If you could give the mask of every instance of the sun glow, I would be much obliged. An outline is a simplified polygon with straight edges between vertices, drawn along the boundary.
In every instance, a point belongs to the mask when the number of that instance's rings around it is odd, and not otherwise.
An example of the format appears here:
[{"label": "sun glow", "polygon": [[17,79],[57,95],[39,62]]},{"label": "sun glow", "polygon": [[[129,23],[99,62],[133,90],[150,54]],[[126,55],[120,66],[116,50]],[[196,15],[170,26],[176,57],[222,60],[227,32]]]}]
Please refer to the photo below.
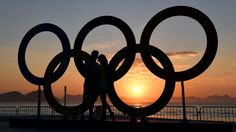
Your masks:
[{"label": "sun glow", "polygon": [[132,90],[134,94],[138,94],[137,95],[141,93],[141,87],[139,86],[134,86]]},{"label": "sun glow", "polygon": [[138,98],[143,96],[143,91],[144,93],[142,86],[138,85],[134,85],[136,86],[131,87],[130,94],[131,92],[131,96],[136,98],[137,96]]}]

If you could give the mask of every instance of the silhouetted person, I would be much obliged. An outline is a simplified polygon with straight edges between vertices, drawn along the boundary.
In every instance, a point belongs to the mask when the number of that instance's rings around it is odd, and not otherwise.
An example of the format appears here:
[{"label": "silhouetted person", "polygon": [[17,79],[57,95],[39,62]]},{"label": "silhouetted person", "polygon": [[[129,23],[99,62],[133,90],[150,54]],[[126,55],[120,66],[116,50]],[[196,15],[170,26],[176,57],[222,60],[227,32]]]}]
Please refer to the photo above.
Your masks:
[{"label": "silhouetted person", "polygon": [[114,120],[114,112],[112,112],[112,111],[109,104],[108,104],[106,100],[108,89],[110,85],[109,85],[110,83],[108,77],[109,71],[108,66],[108,62],[106,57],[104,56],[106,55],[101,54],[98,59],[98,60],[100,63],[99,68],[99,72],[98,87],[97,86],[98,90],[98,94],[100,97],[102,104],[102,119],[105,120],[106,118],[106,110],[107,108],[110,113],[111,118],[112,116],[112,120]]},{"label": "silhouetted person", "polygon": [[[91,60],[85,62],[84,66],[85,76],[84,86],[83,97],[83,104],[89,106],[89,119],[93,119],[93,110],[94,104],[97,98],[97,94],[95,89],[96,89],[98,83],[99,69],[99,65],[96,61],[98,57],[99,52],[97,50],[93,50],[91,54]],[[83,121],[84,117],[84,113],[81,113],[81,118]]]}]

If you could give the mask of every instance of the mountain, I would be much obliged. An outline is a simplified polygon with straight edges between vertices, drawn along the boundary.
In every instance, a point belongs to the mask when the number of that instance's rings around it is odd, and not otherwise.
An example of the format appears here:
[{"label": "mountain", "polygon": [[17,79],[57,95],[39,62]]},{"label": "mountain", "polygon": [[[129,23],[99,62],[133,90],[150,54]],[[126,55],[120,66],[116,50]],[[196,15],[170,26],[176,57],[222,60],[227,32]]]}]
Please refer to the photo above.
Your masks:
[{"label": "mountain", "polygon": [[[24,97],[25,101],[23,102],[37,102],[38,98],[38,91],[32,91],[32,92],[25,94]],[[45,98],[44,93],[45,92],[41,91],[41,101],[43,102],[47,102]],[[57,98],[56,98],[57,100],[59,99]]]},{"label": "mountain", "polygon": [[[38,91],[33,91],[29,93],[25,94],[25,95],[17,91],[11,91],[13,92],[9,92],[1,94],[0,95],[0,102],[37,102],[38,98]],[[41,92],[41,100],[42,102],[46,102],[46,100],[44,96],[44,94],[45,93]],[[56,100],[59,100],[57,97]]]},{"label": "mountain", "polygon": [[[74,102],[74,103],[78,102],[82,102],[83,98],[83,95],[67,95],[66,98],[67,102]],[[60,97],[60,102],[64,102],[64,97],[62,97],[61,99]]]},{"label": "mountain", "polygon": [[[204,99],[203,99],[199,97],[189,96],[191,97],[186,97],[185,100],[187,102],[195,103],[200,102],[204,102]],[[181,103],[182,101],[182,97],[172,97],[170,101],[172,103]]]},{"label": "mountain", "polygon": [[[33,91],[29,93],[25,94],[23,94],[17,91],[11,91],[13,92],[9,92],[0,94],[0,102],[5,102],[3,103],[10,102],[37,102],[38,96],[38,91]],[[236,102],[236,98],[231,97],[228,95],[218,96],[220,95],[213,95],[211,96],[206,97],[208,98],[193,97],[195,96],[186,97],[185,99],[187,103],[191,103],[210,104],[235,104]],[[150,104],[154,102],[153,99],[149,99],[147,98],[144,100],[138,100],[134,98],[132,99],[133,98],[122,97],[121,99],[127,103],[141,103],[146,104],[144,103]],[[78,104],[82,102],[83,98],[83,95],[67,95],[67,99],[66,97],[68,103],[74,103]],[[170,101],[170,103],[182,103],[182,97],[172,97]],[[41,93],[41,100],[42,102],[46,102],[46,100],[42,91]],[[55,99],[62,103],[64,102],[64,97],[60,98],[57,98]],[[99,97],[97,101],[100,102],[100,98]],[[109,102],[109,99],[106,100]]]},{"label": "mountain", "polygon": [[220,103],[227,103],[225,104],[232,103],[236,103],[236,98],[233,98],[228,95],[221,96],[215,95],[211,96],[208,96],[205,100],[206,102],[211,103],[217,102]]},{"label": "mountain", "polygon": [[11,91],[13,92],[9,92],[1,94],[0,95],[0,102],[12,102],[21,101],[19,102],[24,101],[24,95],[19,92],[15,91]]},{"label": "mountain", "polygon": [[[214,96],[209,96],[205,98],[196,97],[192,96],[190,97],[186,97],[185,99],[187,103],[194,103],[209,104],[235,104],[236,102],[236,98],[231,97],[228,95],[218,96],[220,95],[212,95]],[[182,97],[172,97],[171,101],[169,102],[172,103],[182,103]]]}]

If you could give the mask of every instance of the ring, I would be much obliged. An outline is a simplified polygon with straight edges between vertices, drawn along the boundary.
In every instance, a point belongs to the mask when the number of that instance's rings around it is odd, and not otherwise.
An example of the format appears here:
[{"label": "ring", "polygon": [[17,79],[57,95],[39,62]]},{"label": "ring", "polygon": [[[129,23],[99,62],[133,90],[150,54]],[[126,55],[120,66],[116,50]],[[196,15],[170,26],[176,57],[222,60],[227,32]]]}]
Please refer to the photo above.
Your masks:
[{"label": "ring", "polygon": [[[165,83],[165,87],[164,90],[159,99],[158,99],[152,104],[146,107],[140,108],[135,108],[128,105],[121,100],[118,96],[112,83],[110,88],[109,86],[109,93],[108,91],[109,98],[114,106],[121,111],[121,112],[126,113],[131,116],[140,117],[145,117],[145,116],[154,114],[159,111],[167,105],[173,94],[175,85],[175,80],[172,80],[166,79]],[[164,53],[159,49],[150,45],[137,44],[135,48],[136,49],[136,53],[147,53],[152,56],[156,58],[162,65],[165,71],[170,74],[174,73],[174,69],[172,64],[171,62],[165,53]],[[117,67],[119,63],[125,56],[126,51],[127,53],[127,48],[126,47],[122,49],[114,56],[113,62],[114,60],[114,64],[118,64],[116,65]]]},{"label": "ring", "polygon": [[[47,101],[50,106],[57,112],[61,114],[68,115],[78,115],[78,114],[87,110],[91,102],[89,100],[89,103],[87,102],[81,104],[77,106],[64,106],[59,103],[55,98],[52,91],[51,86],[51,82],[52,84],[53,80],[51,80],[51,76],[55,73],[53,73],[56,68],[58,65],[64,58],[63,54],[65,53],[63,52],[60,53],[54,57],[47,67],[46,72],[45,70],[44,81],[44,85],[43,83],[44,89],[44,94]],[[90,55],[87,53],[82,51],[78,51],[80,52],[73,50],[70,51],[70,57],[78,58],[82,59],[86,61],[90,59]]]},{"label": "ring", "polygon": [[[68,66],[70,61],[70,57],[73,57],[77,69],[82,76],[85,76],[83,60],[84,61],[90,60],[90,55],[82,50],[83,41],[91,30],[99,26],[107,24],[117,27],[124,35],[127,42],[127,46],[118,51],[111,59],[108,64],[109,72],[109,80],[108,96],[115,107],[119,110],[131,116],[142,117],[154,114],[166,106],[172,97],[174,90],[176,81],[185,81],[194,78],[204,72],[210,65],[212,63],[217,51],[218,41],[216,30],[210,19],[202,12],[194,8],[183,6],[175,6],[163,10],[155,15],[146,25],[141,35],[140,44],[136,44],[135,38],[133,32],[125,22],[118,18],[111,16],[104,16],[98,17],[88,22],[79,32],[75,40],[74,49],[70,49],[70,44],[67,36],[62,29],[55,25],[46,23],[38,25],[28,31],[21,41],[18,53],[18,62],[20,70],[25,79],[34,84],[44,86],[44,93],[49,105],[57,112],[66,115],[76,115],[87,110],[92,103],[92,99],[83,100],[83,103],[76,106],[64,106],[57,102],[54,96],[51,88],[51,84],[58,80],[64,73]],[[153,46],[149,43],[152,33],[159,23],[173,16],[187,16],[197,21],[203,28],[206,34],[207,42],[206,50],[203,56],[199,62],[191,68],[180,72],[175,72],[174,68],[170,60],[166,54],[158,48]],[[165,87],[160,97],[153,103],[143,108],[135,108],[128,105],[119,98],[114,87],[114,82],[123,77],[129,70],[134,62],[136,53],[140,53],[145,66],[156,76],[165,80]],[[27,46],[32,38],[39,33],[44,31],[49,31],[57,35],[61,42],[63,51],[55,56],[48,65],[44,75],[44,77],[38,77],[31,73],[26,65],[25,54]],[[161,64],[163,68],[162,68],[155,63],[152,57],[155,57]],[[119,65],[123,61],[120,67]]]},{"label": "ring", "polygon": [[18,64],[21,72],[25,79],[26,79],[33,84],[38,85],[42,85],[44,81],[44,78],[38,77],[31,73],[28,68],[26,64],[25,58],[25,54],[27,46],[32,38],[37,34],[44,31],[49,31],[55,34],[60,39],[62,46],[64,54],[64,58],[59,66],[52,76],[52,80],[55,81],[60,78],[60,77],[64,72],[68,66],[69,64],[69,57],[70,45],[69,40],[67,36],[63,30],[57,26],[52,24],[44,23],[45,24],[40,24],[34,27],[30,30],[27,33],[21,41],[18,53]]},{"label": "ring", "polygon": [[[135,59],[135,53],[134,48],[135,44],[136,44],[134,35],[132,31],[128,25],[125,22],[118,18],[111,16],[102,16],[97,18],[96,18],[87,23],[80,31],[77,36],[74,45],[74,49],[77,50],[81,50],[83,42],[85,38],[91,30],[92,30],[98,26],[106,24],[112,25],[118,28],[123,34],[124,35],[127,42],[127,47],[129,50],[129,54],[127,54],[122,64],[117,70],[113,72],[112,80],[117,80],[119,79],[126,74],[131,67]],[[80,70],[83,65],[83,63],[81,59],[75,59],[75,64],[78,70],[80,71]]]},{"label": "ring", "polygon": [[198,21],[203,28],[206,34],[207,40],[207,45],[206,50],[202,58],[196,65],[189,69],[184,71],[178,72],[176,72],[172,75],[164,73],[166,72],[156,64],[149,54],[145,53],[141,53],[141,57],[143,58],[144,63],[150,71],[151,71],[157,76],[163,79],[173,79],[177,81],[183,81],[191,79],[199,75],[205,71],[209,66],[212,62],[216,54],[217,49],[218,45],[218,42],[216,30],[212,22],[211,21],[205,14],[198,10],[194,8],[183,6],[174,6],[176,7],[171,7],[164,10],[156,14],[146,25],[142,33],[140,43],[143,44],[149,44],[150,38],[152,33],[157,25],[161,23],[164,20],[171,17],[180,15],[190,17]]}]

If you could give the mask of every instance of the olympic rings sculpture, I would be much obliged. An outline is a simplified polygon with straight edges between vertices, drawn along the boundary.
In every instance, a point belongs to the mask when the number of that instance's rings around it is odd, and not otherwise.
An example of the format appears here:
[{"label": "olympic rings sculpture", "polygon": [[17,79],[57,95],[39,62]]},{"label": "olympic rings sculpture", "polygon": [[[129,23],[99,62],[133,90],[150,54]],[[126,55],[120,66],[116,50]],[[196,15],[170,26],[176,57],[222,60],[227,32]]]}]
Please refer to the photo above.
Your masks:
[{"label": "olympic rings sculpture", "polygon": [[[152,104],[143,108],[135,108],[128,105],[121,100],[112,86],[109,90],[108,96],[115,107],[121,111],[131,116],[142,117],[154,114],[167,105],[173,94],[176,81],[183,81],[192,79],[204,72],[211,64],[216,54],[218,45],[218,41],[216,29],[210,19],[203,13],[195,8],[184,6],[175,6],[163,10],[156,14],[146,25],[141,36],[140,44],[136,44],[133,32],[125,22],[118,18],[111,16],[102,16],[94,19],[89,22],[81,29],[76,38],[74,45],[74,49],[70,49],[70,44],[67,36],[62,29],[55,25],[47,23],[37,25],[28,31],[22,40],[19,48],[18,57],[19,68],[23,76],[31,83],[37,85],[44,85],[44,94],[50,106],[59,113],[67,115],[76,115],[83,111],[87,110],[89,106],[82,106],[81,104],[77,106],[64,106],[57,102],[51,89],[51,84],[58,80],[63,75],[69,64],[70,57],[73,57],[76,66],[81,75],[84,76],[83,67],[83,60],[85,61],[90,59],[90,55],[82,50],[83,41],[90,31],[99,26],[107,24],[117,27],[124,35],[127,42],[127,46],[123,48],[115,54],[109,63],[110,68],[112,73],[110,73],[113,83],[123,77],[129,70],[134,62],[136,53],[140,53],[143,61],[147,68],[155,75],[165,80],[165,88],[159,99],[158,99]],[[160,23],[166,19],[175,16],[184,16],[189,17],[197,21],[203,28],[206,34],[207,44],[205,52],[201,60],[193,67],[187,70],[176,73],[171,62],[167,55],[160,50],[149,43],[151,35],[154,30]],[[39,33],[44,31],[48,31],[57,35],[61,42],[63,51],[54,57],[47,67],[44,77],[38,77],[31,73],[26,65],[25,54],[27,46],[32,38]],[[159,67],[151,57],[155,57],[161,64],[163,68]],[[124,60],[121,66],[117,70],[118,64],[123,60]]]}]

